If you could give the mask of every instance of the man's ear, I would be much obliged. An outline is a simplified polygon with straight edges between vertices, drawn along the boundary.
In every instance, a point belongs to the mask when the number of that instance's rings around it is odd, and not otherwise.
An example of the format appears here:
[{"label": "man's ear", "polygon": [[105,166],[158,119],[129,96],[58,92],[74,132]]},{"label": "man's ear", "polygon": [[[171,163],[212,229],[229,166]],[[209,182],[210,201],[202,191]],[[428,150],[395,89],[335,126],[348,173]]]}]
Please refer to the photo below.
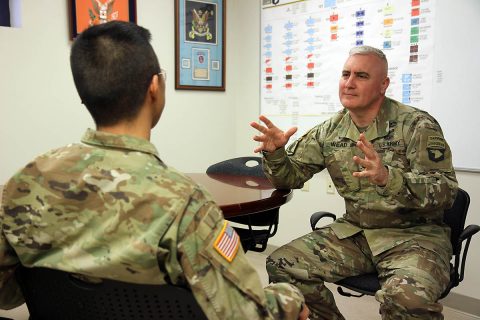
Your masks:
[{"label": "man's ear", "polygon": [[390,82],[390,81],[389,77],[386,77],[382,83],[381,88],[381,93],[384,94],[385,94]]},{"label": "man's ear", "polygon": [[159,76],[160,75],[156,74],[154,75],[153,75],[149,86],[148,89],[148,94],[149,94],[151,98],[155,98],[156,100],[158,89],[159,91]]}]

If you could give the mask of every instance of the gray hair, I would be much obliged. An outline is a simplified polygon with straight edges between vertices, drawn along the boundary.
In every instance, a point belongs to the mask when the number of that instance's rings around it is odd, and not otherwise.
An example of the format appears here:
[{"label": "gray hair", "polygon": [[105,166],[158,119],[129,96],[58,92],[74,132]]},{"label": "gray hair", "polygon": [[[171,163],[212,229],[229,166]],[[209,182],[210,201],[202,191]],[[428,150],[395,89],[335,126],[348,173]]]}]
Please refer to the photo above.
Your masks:
[{"label": "gray hair", "polygon": [[374,47],[363,45],[364,46],[359,46],[352,48],[349,52],[349,56],[357,55],[367,55],[372,54],[376,56],[382,60],[384,62],[385,66],[385,71],[388,72],[388,62],[386,56],[383,51]]}]

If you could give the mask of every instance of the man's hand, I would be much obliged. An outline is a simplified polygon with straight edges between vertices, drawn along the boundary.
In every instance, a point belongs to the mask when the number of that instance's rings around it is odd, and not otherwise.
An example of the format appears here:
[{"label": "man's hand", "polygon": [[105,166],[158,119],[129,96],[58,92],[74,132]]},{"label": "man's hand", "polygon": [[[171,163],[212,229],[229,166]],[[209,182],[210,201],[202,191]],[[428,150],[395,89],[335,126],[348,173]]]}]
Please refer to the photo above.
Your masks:
[{"label": "man's hand", "polygon": [[253,150],[257,153],[263,150],[268,152],[272,152],[281,147],[285,146],[292,135],[297,131],[296,127],[291,128],[285,132],[281,130],[272,123],[269,119],[262,115],[258,118],[266,125],[264,126],[260,125],[260,123],[254,122],[250,123],[251,126],[262,133],[262,135],[255,135],[252,139],[258,142],[261,142],[260,146]]},{"label": "man's hand", "polygon": [[309,313],[310,315],[309,308],[305,305],[307,304],[303,304],[303,307],[299,315],[298,320],[304,320],[308,319]]},{"label": "man's hand", "polygon": [[353,156],[353,161],[364,169],[362,171],[353,173],[353,177],[364,178],[368,178],[370,182],[376,185],[381,186],[385,186],[388,181],[388,169],[384,166],[380,157],[373,147],[373,145],[366,139],[364,134],[362,132],[357,143],[357,147],[364,153],[365,157],[364,159],[357,156]]}]

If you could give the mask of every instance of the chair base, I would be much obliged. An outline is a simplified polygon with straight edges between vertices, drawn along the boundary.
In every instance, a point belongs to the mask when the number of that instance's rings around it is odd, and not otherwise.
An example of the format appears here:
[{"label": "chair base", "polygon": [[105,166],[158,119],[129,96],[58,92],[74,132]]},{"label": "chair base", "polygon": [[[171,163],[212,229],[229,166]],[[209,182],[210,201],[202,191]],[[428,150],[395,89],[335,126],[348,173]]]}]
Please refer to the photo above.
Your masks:
[{"label": "chair base", "polygon": [[235,230],[239,236],[241,241],[244,252],[250,251],[261,252],[266,251],[269,235],[269,230],[251,230],[242,228],[234,227]]}]

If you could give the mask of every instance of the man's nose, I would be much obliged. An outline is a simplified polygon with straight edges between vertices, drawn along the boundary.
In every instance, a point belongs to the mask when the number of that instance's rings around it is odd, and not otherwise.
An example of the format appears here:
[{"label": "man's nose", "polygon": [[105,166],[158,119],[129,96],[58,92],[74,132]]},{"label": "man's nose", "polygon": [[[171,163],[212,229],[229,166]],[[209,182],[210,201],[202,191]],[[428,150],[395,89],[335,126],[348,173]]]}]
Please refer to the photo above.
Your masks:
[{"label": "man's nose", "polygon": [[346,79],[345,84],[345,86],[351,88],[351,87],[355,87],[354,75],[352,74]]}]

